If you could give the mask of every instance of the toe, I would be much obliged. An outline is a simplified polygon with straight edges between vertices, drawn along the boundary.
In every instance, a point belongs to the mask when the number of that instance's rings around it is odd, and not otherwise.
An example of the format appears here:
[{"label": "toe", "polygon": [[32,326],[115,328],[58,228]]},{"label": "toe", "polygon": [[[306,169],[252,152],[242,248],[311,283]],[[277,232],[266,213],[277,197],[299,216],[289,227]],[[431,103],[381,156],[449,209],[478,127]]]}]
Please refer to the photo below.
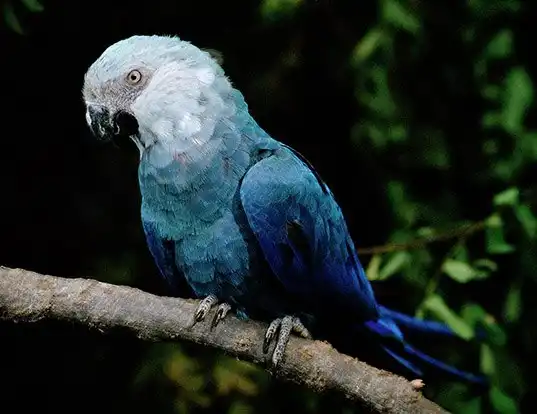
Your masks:
[{"label": "toe", "polygon": [[198,306],[194,315],[194,317],[193,324],[194,324],[203,320],[214,304],[217,303],[218,299],[213,295],[209,295],[200,302]]},{"label": "toe", "polygon": [[267,354],[270,344],[274,338],[280,326],[282,319],[279,318],[272,321],[266,331],[263,346],[263,352]]},{"label": "toe", "polygon": [[212,326],[212,328],[216,327],[226,316],[231,309],[230,305],[226,303],[221,303],[223,304],[220,304],[215,315],[213,319]]}]

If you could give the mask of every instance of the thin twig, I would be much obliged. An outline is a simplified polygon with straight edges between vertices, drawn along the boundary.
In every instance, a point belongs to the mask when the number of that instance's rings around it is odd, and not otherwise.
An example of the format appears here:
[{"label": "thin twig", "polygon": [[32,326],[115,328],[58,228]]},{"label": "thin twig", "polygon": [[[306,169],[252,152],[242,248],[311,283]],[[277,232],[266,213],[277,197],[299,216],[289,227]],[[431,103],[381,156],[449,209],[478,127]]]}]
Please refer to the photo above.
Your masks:
[{"label": "thin twig", "polygon": [[357,249],[358,254],[363,256],[366,255],[371,255],[387,253],[398,251],[405,251],[415,249],[422,248],[429,244],[436,242],[445,241],[455,238],[465,237],[466,238],[473,234],[482,230],[486,227],[486,221],[483,220],[438,234],[434,236],[424,238],[420,238],[403,243],[391,243],[389,244]]}]

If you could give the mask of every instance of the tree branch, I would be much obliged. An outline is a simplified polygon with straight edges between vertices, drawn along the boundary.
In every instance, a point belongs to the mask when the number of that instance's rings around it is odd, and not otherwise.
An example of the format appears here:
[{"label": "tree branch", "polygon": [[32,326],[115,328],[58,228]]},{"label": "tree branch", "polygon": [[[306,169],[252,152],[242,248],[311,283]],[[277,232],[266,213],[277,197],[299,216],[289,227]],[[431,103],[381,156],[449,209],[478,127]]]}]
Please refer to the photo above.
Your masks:
[{"label": "tree branch", "polygon": [[[264,364],[267,356],[262,353],[262,341],[266,325],[253,321],[241,321],[231,314],[213,330],[209,329],[210,323],[200,323],[190,328],[191,319],[198,301],[156,296],[130,287],[113,285],[87,279],[69,279],[43,275],[24,270],[0,267],[0,319],[30,323],[50,319],[74,322],[104,332],[119,328],[126,329],[140,339],[151,341],[167,341],[180,339],[220,349],[233,356],[259,364]],[[317,392],[334,391],[374,412],[391,413],[447,413],[442,409],[421,395],[406,379],[378,369],[338,352],[327,343],[292,337],[288,345],[285,357],[280,366],[276,375],[283,379],[307,386]]]},{"label": "tree branch", "polygon": [[391,243],[383,245],[362,248],[358,248],[357,252],[360,256],[381,254],[399,251],[405,251],[422,248],[432,243],[446,241],[455,238],[466,238],[485,229],[487,225],[487,220],[483,220],[465,225],[428,237],[414,239],[403,243]]}]

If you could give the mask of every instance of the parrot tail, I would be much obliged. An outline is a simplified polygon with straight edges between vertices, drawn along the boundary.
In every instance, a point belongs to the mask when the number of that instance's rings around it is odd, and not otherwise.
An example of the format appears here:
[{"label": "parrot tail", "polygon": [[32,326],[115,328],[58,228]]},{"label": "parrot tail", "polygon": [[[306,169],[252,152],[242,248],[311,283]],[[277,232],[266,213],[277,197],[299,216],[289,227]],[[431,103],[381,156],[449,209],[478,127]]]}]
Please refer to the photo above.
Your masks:
[{"label": "parrot tail", "polygon": [[429,333],[450,336],[455,336],[455,334],[449,326],[443,323],[434,321],[422,320],[413,317],[387,308],[381,305],[379,307],[381,318],[388,318],[396,322],[400,327],[408,329],[409,331],[421,333]]},{"label": "parrot tail", "polygon": [[410,331],[456,336],[446,325],[436,322],[419,320],[403,314],[381,307],[380,312],[381,318],[375,321],[369,321],[365,323],[366,328],[372,333],[386,340],[381,345],[384,351],[418,378],[424,375],[423,369],[427,371],[436,370],[463,381],[482,386],[488,386],[488,378],[460,370],[430,356],[407,343],[398,324]]},{"label": "parrot tail", "polygon": [[[379,309],[381,317],[386,317],[391,319],[397,323],[401,328],[406,329],[411,332],[431,334],[448,336],[453,337],[457,335],[454,332],[447,324],[439,322],[427,320],[422,320],[387,308],[379,304]],[[475,337],[479,340],[484,340],[487,336],[487,330],[482,326],[478,324],[475,328]]]}]

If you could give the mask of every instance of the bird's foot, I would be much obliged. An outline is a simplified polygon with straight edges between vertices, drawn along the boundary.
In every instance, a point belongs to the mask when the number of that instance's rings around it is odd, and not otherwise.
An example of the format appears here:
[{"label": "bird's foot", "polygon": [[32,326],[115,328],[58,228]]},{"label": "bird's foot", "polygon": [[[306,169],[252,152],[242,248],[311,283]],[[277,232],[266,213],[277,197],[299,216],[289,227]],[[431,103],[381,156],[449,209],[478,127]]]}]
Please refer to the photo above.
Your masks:
[{"label": "bird's foot", "polygon": [[194,323],[200,322],[203,321],[210,310],[218,301],[218,300],[216,296],[211,294],[203,299],[199,304],[194,315]]},{"label": "bird's foot", "polygon": [[[211,294],[203,299],[200,303],[197,308],[192,322],[192,326],[198,322],[203,321],[209,312],[218,302],[218,298],[214,295]],[[212,321],[211,325],[211,329],[217,326],[225,317],[231,308],[232,307],[228,304],[224,302],[219,304],[215,315]]]},{"label": "bird's foot", "polygon": [[295,332],[304,338],[311,338],[311,334],[298,317],[292,316],[287,316],[273,320],[266,331],[263,346],[263,352],[267,353],[270,345],[278,333],[277,341],[271,359],[271,365],[274,370],[277,367],[284,354],[291,332]]},{"label": "bird's foot", "polygon": [[227,303],[221,303],[218,307],[214,317],[211,325],[211,329],[216,327],[226,316],[229,311],[231,310],[231,306]]}]

